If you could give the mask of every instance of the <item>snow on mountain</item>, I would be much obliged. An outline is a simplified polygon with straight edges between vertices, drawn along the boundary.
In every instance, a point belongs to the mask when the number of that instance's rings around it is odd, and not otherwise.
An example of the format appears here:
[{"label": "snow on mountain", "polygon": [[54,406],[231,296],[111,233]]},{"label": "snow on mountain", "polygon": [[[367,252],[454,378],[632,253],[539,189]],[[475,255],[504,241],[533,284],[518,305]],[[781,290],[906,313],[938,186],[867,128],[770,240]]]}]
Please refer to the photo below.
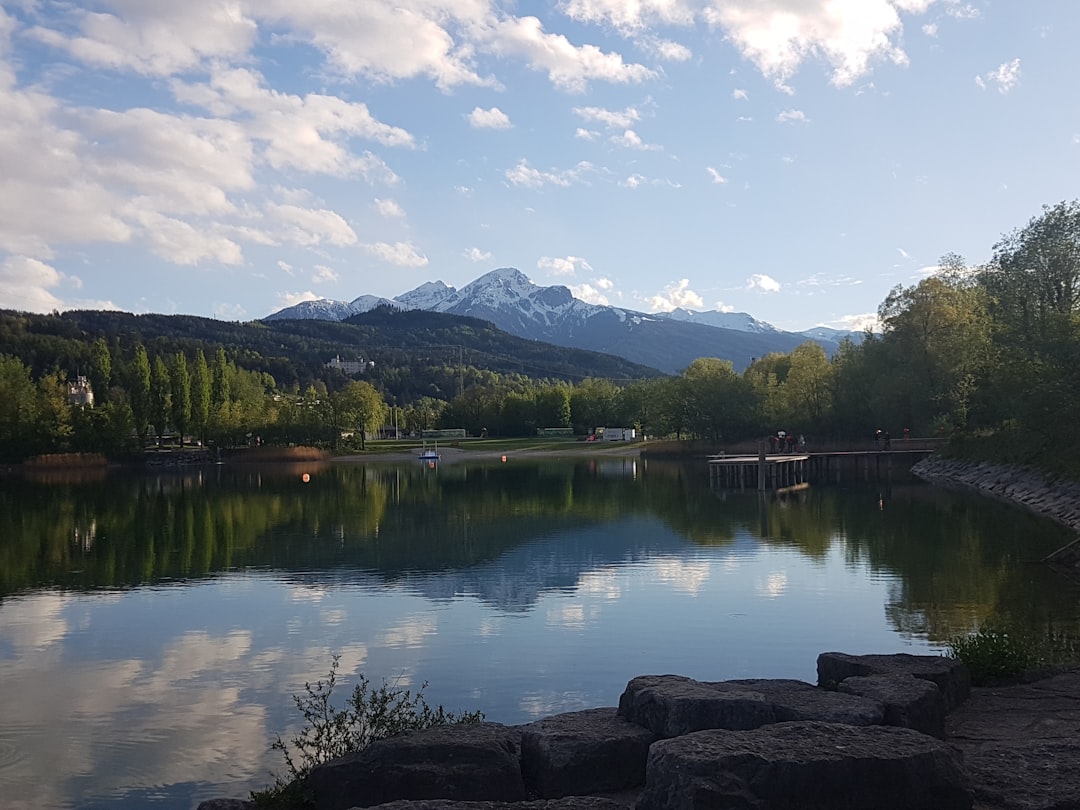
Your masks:
[{"label": "snow on mountain", "polygon": [[435,281],[425,283],[411,291],[395,296],[394,301],[404,305],[408,308],[436,311],[440,304],[456,292],[455,288],[448,286],[441,281]]},{"label": "snow on mountain", "polygon": [[697,312],[679,309],[672,313],[650,314],[617,307],[594,305],[575,298],[567,287],[560,285],[540,287],[517,268],[501,268],[490,271],[459,290],[436,280],[391,299],[362,296],[349,303],[328,301],[306,302],[274,313],[266,319],[315,318],[339,321],[381,305],[481,318],[516,336],[566,347],[606,352],[671,373],[677,373],[699,357],[717,357],[730,360],[738,371],[755,359],[772,352],[788,352],[807,339],[815,339],[831,354],[837,348],[837,330],[822,329],[818,334],[785,332],[743,313]]},{"label": "snow on mountain", "polygon": [[704,311],[695,311],[682,308],[677,308],[669,312],[659,314],[659,316],[673,320],[704,324],[717,327],[757,333],[774,333],[783,331],[768,323],[754,318],[747,313],[739,312]]}]

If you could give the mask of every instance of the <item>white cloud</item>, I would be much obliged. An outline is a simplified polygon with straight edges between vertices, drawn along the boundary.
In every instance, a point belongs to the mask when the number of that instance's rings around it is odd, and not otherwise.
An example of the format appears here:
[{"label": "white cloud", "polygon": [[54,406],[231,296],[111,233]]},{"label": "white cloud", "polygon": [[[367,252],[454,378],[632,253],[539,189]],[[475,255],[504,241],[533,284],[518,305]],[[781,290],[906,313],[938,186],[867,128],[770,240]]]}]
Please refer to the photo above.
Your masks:
[{"label": "white cloud", "polygon": [[575,46],[563,35],[546,33],[539,18],[529,17],[501,19],[489,26],[481,46],[500,57],[514,56],[524,58],[531,68],[546,72],[550,81],[558,88],[572,92],[584,92],[591,81],[597,80],[621,84],[637,84],[653,78],[658,74],[643,65],[625,63],[621,55],[611,52],[606,53],[593,45]]},{"label": "white cloud", "polygon": [[384,242],[369,243],[360,246],[370,254],[387,263],[402,267],[422,267],[428,264],[428,258],[418,252],[412,244],[405,242],[388,243]]},{"label": "white cloud", "polygon": [[0,266],[0,297],[5,308],[40,313],[64,309],[63,302],[48,290],[58,287],[65,278],[55,268],[36,259],[20,256],[9,256]]},{"label": "white cloud", "polygon": [[775,119],[781,123],[788,123],[792,122],[801,123],[807,123],[810,121],[803,111],[793,109],[780,112]]},{"label": "white cloud", "polygon": [[736,100],[748,100],[749,98],[747,91],[744,89],[735,89],[732,93],[732,98]]},{"label": "white cloud", "polygon": [[903,258],[908,259],[910,258],[910,254],[903,248],[899,247],[897,249],[898,252]]},{"label": "white cloud", "polygon": [[667,25],[690,25],[694,20],[694,11],[690,4],[681,0],[634,0],[630,2],[623,0],[565,0],[561,9],[571,18],[582,22],[610,24],[623,31],[636,32],[654,24]]},{"label": "white cloud", "polygon": [[188,222],[152,211],[134,210],[131,215],[144,229],[146,241],[154,254],[172,263],[180,265],[194,265],[206,263],[218,263],[228,265],[239,265],[243,260],[242,250],[237,243],[211,229],[195,226]]},{"label": "white cloud", "polygon": [[395,201],[391,199],[385,199],[375,198],[374,203],[380,215],[390,218],[400,218],[405,216],[405,212],[401,206]]},{"label": "white cloud", "polygon": [[569,288],[573,297],[590,304],[602,306],[608,306],[610,302],[607,296],[599,289],[588,283],[584,283],[579,285],[570,285]]},{"label": "white cloud", "polygon": [[700,309],[704,304],[701,296],[689,288],[689,280],[684,278],[677,283],[667,285],[662,291],[645,300],[652,312],[669,312],[677,308]]},{"label": "white cloud", "polygon": [[477,107],[467,116],[470,126],[476,129],[508,129],[513,127],[509,117],[497,107],[493,107],[487,110]]},{"label": "white cloud", "polygon": [[594,171],[593,165],[586,161],[582,161],[573,169],[544,172],[529,166],[527,160],[523,159],[515,166],[505,171],[505,176],[512,185],[530,188],[541,188],[546,185],[553,185],[563,187],[567,187],[583,181],[583,175]]},{"label": "white cloud", "polygon": [[980,88],[985,90],[991,84],[996,85],[999,93],[1007,94],[1019,83],[1021,72],[1021,61],[1018,57],[1008,62],[1002,64],[996,69],[976,77],[975,82]]},{"label": "white cloud", "polygon": [[475,246],[465,251],[465,256],[472,261],[478,263],[488,261],[492,258],[493,254],[489,251],[483,251]]},{"label": "white cloud", "polygon": [[558,276],[573,275],[579,270],[586,271],[590,271],[592,268],[584,258],[573,256],[568,256],[564,258],[548,257],[545,256],[540,258],[537,262],[538,269],[547,271],[552,275]]},{"label": "white cloud", "polygon": [[634,123],[641,120],[641,113],[635,107],[628,107],[620,111],[611,110],[600,107],[574,107],[573,112],[586,121],[600,123],[611,129],[627,129]]},{"label": "white cloud", "polygon": [[776,293],[780,291],[781,287],[780,283],[771,277],[765,274],[752,274],[747,281],[747,289],[754,290],[758,290],[769,293]]},{"label": "white cloud", "polygon": [[288,291],[276,293],[276,297],[283,307],[289,307],[307,301],[323,300],[320,296],[309,290],[301,292],[290,292]]},{"label": "white cloud", "polygon": [[923,25],[922,30],[925,35],[932,38],[936,38],[939,33],[939,26],[935,23],[930,23]]},{"label": "white cloud", "polygon": [[595,131],[579,127],[576,129],[575,138],[588,141],[595,141],[600,135],[600,133]]},{"label": "white cloud", "polygon": [[925,10],[933,0],[906,3],[884,0],[809,0],[800,3],[788,0],[727,0],[705,8],[704,17],[713,26],[723,28],[738,51],[781,89],[807,59],[821,59],[832,68],[831,81],[837,86],[847,86],[870,71],[873,63],[881,61],[902,65],[907,63],[906,54],[898,43],[903,27],[898,10],[916,11]]},{"label": "white cloud", "polygon": [[961,20],[966,20],[978,18],[981,14],[980,10],[972,4],[968,3],[963,5],[951,5],[946,8],[946,13],[953,18]]},{"label": "white cloud", "polygon": [[316,284],[323,283],[334,282],[338,281],[338,273],[331,268],[324,265],[315,265],[312,275],[312,282]]},{"label": "white cloud", "polygon": [[867,329],[876,332],[880,332],[882,328],[881,324],[876,313],[866,313],[860,314],[843,316],[840,318],[825,325],[831,328],[861,332]]},{"label": "white cloud", "polygon": [[282,260],[277,261],[277,266],[284,272],[290,276],[294,274],[294,269],[292,265]]},{"label": "white cloud", "polygon": [[642,36],[637,39],[637,45],[648,53],[661,60],[671,62],[687,62],[693,57],[693,52],[683,44],[667,39],[662,39],[650,36]]},{"label": "white cloud", "polygon": [[642,151],[661,151],[662,147],[658,145],[650,144],[645,143],[635,131],[628,129],[620,134],[610,136],[609,140],[614,144],[623,148]]},{"label": "white cloud", "polygon": [[711,180],[715,184],[727,184],[728,182],[727,178],[722,175],[714,167],[708,166],[706,170]]},{"label": "white cloud", "polygon": [[286,204],[270,204],[267,209],[270,216],[284,227],[275,229],[283,240],[302,246],[316,246],[324,243],[339,246],[349,246],[357,243],[357,234],[340,215],[332,210],[304,208],[299,206]]}]

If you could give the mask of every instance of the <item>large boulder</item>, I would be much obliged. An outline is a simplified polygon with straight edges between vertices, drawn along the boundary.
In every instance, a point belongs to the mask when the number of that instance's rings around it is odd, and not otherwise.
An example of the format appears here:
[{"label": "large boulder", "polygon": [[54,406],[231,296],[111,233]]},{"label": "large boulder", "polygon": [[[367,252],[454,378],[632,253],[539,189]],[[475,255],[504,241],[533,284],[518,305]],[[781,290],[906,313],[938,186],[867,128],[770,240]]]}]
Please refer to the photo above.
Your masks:
[{"label": "large boulder", "polygon": [[835,688],[848,677],[880,675],[909,675],[932,682],[937,685],[944,698],[947,711],[951,711],[968,699],[971,687],[970,675],[966,666],[958,660],[941,656],[898,654],[851,655],[838,652],[827,652],[819,655],[817,661],[818,684],[828,688]]},{"label": "large boulder", "polygon": [[812,720],[859,725],[880,724],[884,718],[884,707],[877,700],[820,689],[802,681],[757,679],[716,682],[702,682],[676,675],[638,676],[629,682],[620,699],[618,712],[621,717],[649,729],[659,737],[667,738],[707,729],[747,730],[778,722]]},{"label": "large boulder", "polygon": [[881,810],[970,810],[973,802],[950,749],[943,742],[909,729],[883,726],[853,726],[812,721],[773,724],[750,731],[708,730],[653,743],[648,759],[646,787],[635,810]]},{"label": "large boulder", "polygon": [[624,790],[644,784],[646,762],[649,746],[656,738],[653,732],[619,717],[613,707],[555,715],[529,724],[522,728],[522,745],[521,766],[527,789],[536,796],[551,798]]},{"label": "large boulder", "polygon": [[845,679],[839,684],[838,691],[879,701],[885,708],[884,724],[912,729],[940,738],[945,737],[946,702],[943,695],[935,683],[905,674],[891,675],[854,676]]},{"label": "large boulder", "polygon": [[439,799],[423,800],[400,800],[377,806],[379,810],[626,810],[626,804],[604,797],[576,796],[571,798],[566,798],[513,802],[459,801]]},{"label": "large boulder", "polygon": [[353,807],[367,807],[401,799],[442,799],[492,801],[521,801],[527,797],[519,762],[521,729],[494,723],[440,725],[424,730],[403,733],[374,743],[363,750],[314,767],[307,779],[318,810],[346,810]]}]

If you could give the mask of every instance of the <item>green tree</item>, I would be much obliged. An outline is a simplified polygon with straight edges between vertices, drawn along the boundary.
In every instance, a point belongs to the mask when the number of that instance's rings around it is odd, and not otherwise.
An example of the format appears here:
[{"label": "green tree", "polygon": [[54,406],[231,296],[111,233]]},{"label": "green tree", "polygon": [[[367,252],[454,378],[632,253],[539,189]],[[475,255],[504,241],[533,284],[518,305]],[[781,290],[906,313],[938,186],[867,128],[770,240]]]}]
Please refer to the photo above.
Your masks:
[{"label": "green tree", "polygon": [[169,372],[170,380],[171,406],[171,416],[173,425],[179,435],[180,447],[184,446],[184,435],[190,425],[192,410],[191,383],[186,357],[182,352],[177,352],[174,356]]},{"label": "green tree", "polygon": [[698,436],[715,441],[741,435],[750,416],[752,399],[750,388],[735,371],[730,361],[713,358],[699,358],[691,363],[683,373],[690,413],[692,431]]},{"label": "green tree", "polygon": [[335,443],[343,430],[353,430],[360,433],[361,449],[366,449],[366,433],[377,431],[379,427],[385,423],[388,412],[388,407],[377,390],[367,381],[350,381],[345,387],[330,396],[334,418],[335,436]]},{"label": "green tree", "polygon": [[203,351],[201,347],[196,349],[190,372],[191,414],[192,427],[202,442],[206,442],[211,406],[212,391],[210,371]]},{"label": "green tree", "polygon": [[587,378],[575,386],[570,396],[571,417],[576,433],[590,433],[596,429],[606,426],[615,426],[617,422],[619,389],[610,379]]},{"label": "green tree", "polygon": [[94,393],[96,403],[103,404],[109,400],[109,388],[112,376],[112,357],[107,342],[101,337],[97,337],[91,345],[90,354],[90,363],[87,375]]},{"label": "green tree", "polygon": [[29,370],[18,358],[7,355],[0,355],[0,458],[6,461],[21,461],[32,453],[38,415],[37,392]]},{"label": "green tree", "polygon": [[168,427],[168,422],[172,407],[171,382],[168,368],[161,356],[155,356],[152,366],[149,400],[150,406],[148,415],[149,423],[153,426],[159,445]]},{"label": "green tree", "polygon": [[151,367],[145,347],[142,343],[138,343],[135,347],[133,360],[131,366],[129,386],[129,396],[135,429],[141,442],[144,441],[149,428],[151,416]]}]

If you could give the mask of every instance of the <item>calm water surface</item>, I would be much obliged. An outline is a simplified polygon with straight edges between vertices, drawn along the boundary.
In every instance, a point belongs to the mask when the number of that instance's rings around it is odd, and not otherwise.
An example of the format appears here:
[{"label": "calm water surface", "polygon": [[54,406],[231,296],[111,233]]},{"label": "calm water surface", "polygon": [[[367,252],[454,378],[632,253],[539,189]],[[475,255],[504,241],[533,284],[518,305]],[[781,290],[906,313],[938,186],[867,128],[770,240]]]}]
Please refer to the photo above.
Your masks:
[{"label": "calm water surface", "polygon": [[615,704],[627,680],[638,674],[675,673],[710,680],[744,677],[789,677],[813,681],[819,651],[940,653],[946,640],[988,619],[1006,619],[1032,629],[1077,631],[1078,587],[1034,562],[1069,539],[1062,528],[1003,505],[907,482],[818,487],[787,497],[710,491],[704,466],[665,465],[634,459],[531,462],[512,457],[505,463],[339,465],[266,469],[223,468],[154,476],[112,475],[71,480],[0,479],[0,800],[4,808],[193,808],[205,797],[245,796],[283,768],[270,743],[300,727],[290,696],[327,673],[336,654],[347,685],[355,673],[414,687],[428,680],[427,699],[451,709],[482,709],[490,720],[518,724],[553,713]]}]

